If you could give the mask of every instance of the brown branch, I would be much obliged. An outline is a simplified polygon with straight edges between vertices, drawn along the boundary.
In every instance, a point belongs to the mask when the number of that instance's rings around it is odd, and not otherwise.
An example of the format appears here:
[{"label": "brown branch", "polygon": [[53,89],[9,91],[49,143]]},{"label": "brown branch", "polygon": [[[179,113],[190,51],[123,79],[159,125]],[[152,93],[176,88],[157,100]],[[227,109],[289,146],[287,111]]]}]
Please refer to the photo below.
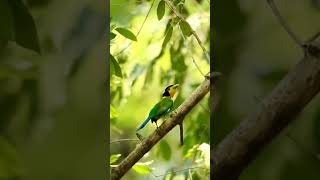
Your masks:
[{"label": "brown branch", "polygon": [[320,38],[317,42],[313,41],[307,46],[312,47],[312,51],[306,51],[302,60],[296,65],[264,100],[257,108],[256,111],[249,115],[246,120],[242,121],[240,125],[227,135],[214,151],[212,151],[213,162],[212,169],[214,179],[224,180],[237,179],[242,171],[250,162],[256,158],[260,151],[286,127],[288,126],[303,109],[320,91]]},{"label": "brown branch", "polygon": [[167,120],[162,123],[158,130],[152,133],[149,137],[145,139],[139,144],[136,147],[118,166],[112,169],[111,178],[113,180],[118,180],[137,162],[161,139],[171,130],[177,125],[182,123],[185,117],[198,103],[209,91],[210,79],[206,78],[202,84],[178,107],[175,111],[171,113]]}]

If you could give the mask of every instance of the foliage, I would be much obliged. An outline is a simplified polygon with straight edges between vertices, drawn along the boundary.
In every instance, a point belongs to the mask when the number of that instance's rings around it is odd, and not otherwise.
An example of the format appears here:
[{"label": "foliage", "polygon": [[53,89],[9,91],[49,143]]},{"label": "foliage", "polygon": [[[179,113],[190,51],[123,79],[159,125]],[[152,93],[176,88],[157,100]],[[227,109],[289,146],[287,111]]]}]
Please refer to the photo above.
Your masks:
[{"label": "foliage", "polygon": [[115,30],[125,37],[133,41],[137,41],[137,39],[135,35],[129,30],[125,28],[121,28],[119,27],[115,29]]},{"label": "foliage", "polygon": [[149,174],[153,169],[148,165],[150,165],[154,162],[152,161],[148,161],[150,162],[143,162],[145,163],[139,162],[138,162],[132,167],[134,171],[135,170],[137,173],[142,174]]},{"label": "foliage", "polygon": [[105,134],[101,119],[105,119],[106,95],[106,79],[105,56],[100,52],[105,52],[105,8],[105,2],[80,0],[57,1],[45,0],[0,0],[0,7],[0,156],[0,179],[48,179],[48,177],[55,179],[105,179],[105,173],[101,171],[101,161],[104,161],[105,149],[104,145],[97,143]]},{"label": "foliage", "polygon": [[[248,114],[254,111],[263,98],[267,96],[275,86],[284,76],[303,56],[302,51],[294,43],[284,31],[266,3],[262,2],[229,0],[231,1],[215,1],[214,24],[214,52],[216,60],[214,69],[223,74],[223,80],[219,80],[216,93],[214,94],[217,106],[213,115],[214,119],[211,139],[215,146],[219,144]],[[315,156],[319,151],[318,133],[319,129],[319,99],[315,98],[290,126],[286,129],[268,145],[240,176],[239,180],[263,180],[272,179],[276,180],[289,179],[319,179],[319,161]],[[290,5],[283,1],[275,1],[288,24],[303,40],[307,39],[319,30],[320,25],[313,23],[319,20],[319,10],[314,9],[309,1],[294,1]],[[294,140],[288,138],[288,133]],[[228,6],[228,12],[224,8]]]},{"label": "foliage", "polygon": [[[163,0],[147,1],[142,1],[138,3],[111,0],[111,14],[110,35],[110,53],[115,60],[111,60],[110,68],[121,67],[122,77],[113,72],[110,77],[110,95],[112,115],[111,128],[111,140],[127,138],[135,138],[135,128],[145,119],[153,105],[160,100],[164,88],[170,84],[178,83],[182,86],[174,104],[174,108],[178,107],[189,94],[203,81],[203,77],[194,63],[196,63],[203,72],[209,72],[210,67],[200,46],[191,33],[194,30],[203,42],[203,47],[209,48],[209,12],[210,6],[208,1],[188,1],[178,0],[172,1],[175,7],[187,20],[183,20],[174,13]],[[142,163],[138,163],[132,168],[136,171],[131,171],[125,176],[129,179],[140,179],[146,177],[153,178],[158,175],[167,176],[166,172],[173,177],[186,177],[190,175],[184,172],[170,173],[170,169],[174,166],[174,171],[191,167],[196,164],[190,164],[190,159],[183,157],[195,144],[210,143],[210,114],[208,110],[209,95],[200,102],[201,106],[197,106],[189,113],[184,122],[185,145],[179,148],[179,128],[175,128],[150,151],[141,161],[147,162],[152,161],[154,169],[152,175],[150,167],[141,167]],[[121,142],[115,146],[111,146],[111,154],[121,154],[124,159],[133,149],[136,142]],[[126,28],[136,37],[136,41],[125,36],[119,36],[115,30],[119,27]],[[146,136],[156,129],[154,124],[149,123],[141,132],[142,136]],[[206,179],[209,175],[208,167],[204,167],[208,170],[200,177]],[[199,172],[203,170],[196,169],[191,172]],[[146,173],[149,175],[138,175]]]},{"label": "foliage", "polygon": [[116,155],[111,155],[110,158],[110,165],[116,162],[118,162],[116,161],[120,158],[121,154],[114,154]]},{"label": "foliage", "polygon": [[31,15],[22,1],[23,0],[2,0],[0,3],[0,21],[1,25],[0,36],[0,40],[5,42],[10,41],[14,41],[20,45],[24,47],[35,51],[40,52],[37,30],[36,31],[35,23]]}]

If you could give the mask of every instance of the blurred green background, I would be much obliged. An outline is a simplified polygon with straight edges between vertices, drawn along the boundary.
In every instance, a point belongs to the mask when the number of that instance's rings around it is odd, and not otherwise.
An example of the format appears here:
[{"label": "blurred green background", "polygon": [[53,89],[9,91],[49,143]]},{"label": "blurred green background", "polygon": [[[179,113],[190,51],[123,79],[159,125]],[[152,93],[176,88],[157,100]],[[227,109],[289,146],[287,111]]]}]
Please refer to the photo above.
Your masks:
[{"label": "blurred green background", "polygon": [[[279,24],[268,5],[266,1],[238,0],[223,1],[215,1],[214,12],[214,26],[215,40],[214,44],[215,70],[220,72],[224,75],[218,82],[216,95],[217,103],[216,112],[214,112],[214,127],[211,132],[211,139],[215,146],[250,113],[263,98],[270,93],[275,86],[282,78],[303,56],[302,50],[298,48]],[[288,128],[283,131],[280,136],[276,137],[249,166],[241,175],[240,180],[263,180],[304,179],[315,180],[320,178],[320,160],[316,157],[320,151],[320,121],[319,117],[320,111],[320,100],[317,96]],[[307,40],[320,30],[320,10],[319,1],[315,0],[302,1],[296,0],[274,0],[284,17],[292,28],[302,39]]]},{"label": "blurred green background", "polygon": [[[110,140],[111,167],[115,166],[129,154],[137,146],[138,141],[130,141],[112,142],[123,139],[136,139],[135,130],[146,118],[153,105],[159,101],[164,90],[170,84],[177,83],[181,85],[179,94],[175,102],[175,107],[181,104],[204,79],[193,62],[193,57],[203,73],[209,73],[210,65],[197,41],[192,36],[183,38],[179,23],[169,8],[165,5],[165,13],[162,19],[158,20],[157,12],[161,14],[160,0],[150,1],[140,0],[136,1],[110,0],[111,31],[109,37],[114,37],[110,42],[110,53],[114,60],[110,64],[110,117],[111,121]],[[179,127],[175,128],[171,131],[142,158],[137,165],[126,174],[122,179],[209,179],[210,124],[209,99],[210,95],[209,94],[187,115],[184,121],[184,138],[185,144],[180,148],[179,143]],[[209,21],[210,15],[210,5],[208,0],[175,0],[173,2],[179,11],[186,17],[187,21],[200,37],[205,47],[209,50],[210,40],[210,25]],[[156,128],[155,124],[149,123],[141,131],[142,136],[146,137],[152,133]],[[164,47],[163,42],[169,32],[172,26],[172,36]],[[128,32],[123,35],[116,28],[125,28]],[[195,169],[176,172],[190,167],[201,167]],[[137,35],[146,17],[147,18],[139,34]]]},{"label": "blurred green background", "polygon": [[[0,180],[37,179],[106,179],[106,144],[105,139],[108,126],[106,126],[107,90],[106,78],[107,74],[106,63],[106,37],[106,1],[74,0],[27,0],[23,1],[17,0],[1,0],[0,21],[0,146]],[[41,54],[37,53],[40,48]]]}]

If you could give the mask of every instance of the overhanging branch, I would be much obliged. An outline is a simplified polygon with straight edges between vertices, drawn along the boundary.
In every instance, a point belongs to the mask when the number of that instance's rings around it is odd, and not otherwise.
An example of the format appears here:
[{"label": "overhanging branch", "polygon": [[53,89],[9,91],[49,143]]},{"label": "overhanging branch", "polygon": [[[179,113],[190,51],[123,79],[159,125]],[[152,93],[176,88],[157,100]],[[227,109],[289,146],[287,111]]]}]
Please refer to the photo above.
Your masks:
[{"label": "overhanging branch", "polygon": [[211,169],[214,179],[221,180],[228,180],[237,179],[242,171],[252,160],[256,158],[260,151],[287,126],[320,91],[320,40],[316,43],[315,41],[309,44],[308,47],[312,47],[311,50],[307,50],[304,57],[285,77],[276,87],[269,96],[265,98],[257,108],[257,110],[251,114],[221,142],[215,150],[211,152],[212,162]]},{"label": "overhanging branch", "polygon": [[[177,125],[181,123],[184,119],[184,118],[197,104],[209,91],[210,82],[210,78],[206,78],[202,84],[198,86],[196,90],[173,112],[172,112],[167,120],[162,123],[158,130],[152,133],[149,137],[145,139],[139,144],[136,147],[118,166],[112,169],[111,178],[113,180],[117,180],[121,178],[126,172],[130,170],[130,168],[144,156],[151,148],[171,130]],[[217,76],[213,76],[214,80]]]}]

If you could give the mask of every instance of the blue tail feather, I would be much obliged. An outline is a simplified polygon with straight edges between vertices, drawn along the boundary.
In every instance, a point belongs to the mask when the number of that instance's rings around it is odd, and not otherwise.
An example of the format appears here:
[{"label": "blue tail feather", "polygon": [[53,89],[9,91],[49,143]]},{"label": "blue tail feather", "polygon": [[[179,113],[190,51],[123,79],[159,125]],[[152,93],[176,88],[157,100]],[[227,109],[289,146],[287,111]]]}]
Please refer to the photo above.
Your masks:
[{"label": "blue tail feather", "polygon": [[138,131],[144,127],[151,119],[150,115],[137,129],[136,131]]}]

